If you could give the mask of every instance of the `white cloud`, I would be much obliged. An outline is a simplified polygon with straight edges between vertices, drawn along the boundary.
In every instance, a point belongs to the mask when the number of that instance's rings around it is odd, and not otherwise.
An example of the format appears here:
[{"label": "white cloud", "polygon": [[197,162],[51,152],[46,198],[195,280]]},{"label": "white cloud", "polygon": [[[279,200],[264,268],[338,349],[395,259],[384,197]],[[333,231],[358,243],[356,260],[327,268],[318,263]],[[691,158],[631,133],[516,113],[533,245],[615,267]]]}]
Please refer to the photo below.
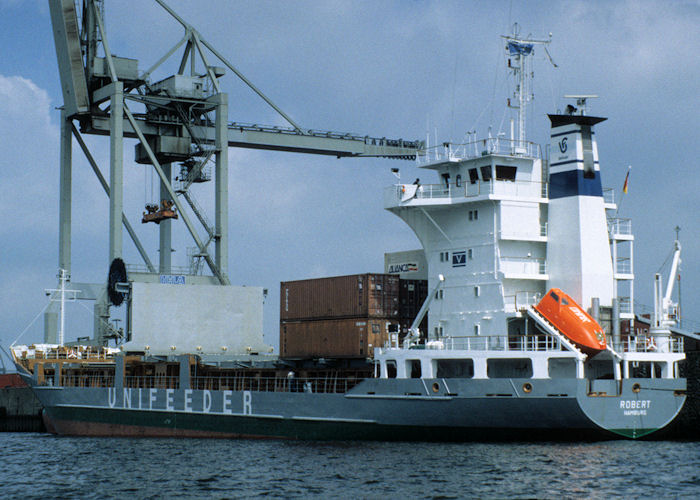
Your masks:
[{"label": "white cloud", "polygon": [[58,177],[53,175],[54,170],[50,167],[57,164],[58,134],[50,119],[51,101],[46,91],[36,86],[31,80],[17,76],[0,76],[0,148],[3,152],[0,160],[3,174],[3,191],[0,197],[0,214],[5,221],[0,229],[0,235],[27,228],[44,229],[50,227],[48,221],[53,222],[57,196],[53,183]]}]

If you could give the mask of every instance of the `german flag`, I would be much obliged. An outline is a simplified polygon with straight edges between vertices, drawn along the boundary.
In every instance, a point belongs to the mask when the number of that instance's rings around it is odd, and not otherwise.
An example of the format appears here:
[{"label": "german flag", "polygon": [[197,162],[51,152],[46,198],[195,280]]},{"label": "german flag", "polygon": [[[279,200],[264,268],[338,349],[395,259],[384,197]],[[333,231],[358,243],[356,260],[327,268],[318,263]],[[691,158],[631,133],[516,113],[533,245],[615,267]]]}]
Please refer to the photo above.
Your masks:
[{"label": "german flag", "polygon": [[628,190],[628,184],[630,172],[630,169],[628,169],[624,182],[623,186],[623,190],[622,190],[624,194],[627,194]]}]

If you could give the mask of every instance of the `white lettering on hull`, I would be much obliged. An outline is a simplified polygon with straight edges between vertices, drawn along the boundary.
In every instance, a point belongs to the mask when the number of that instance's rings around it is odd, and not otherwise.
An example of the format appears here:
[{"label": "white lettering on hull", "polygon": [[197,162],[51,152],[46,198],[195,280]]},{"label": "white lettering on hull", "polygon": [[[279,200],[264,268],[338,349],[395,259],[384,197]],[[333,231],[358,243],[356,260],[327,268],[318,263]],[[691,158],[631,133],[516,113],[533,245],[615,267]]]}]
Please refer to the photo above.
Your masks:
[{"label": "white lettering on hull", "polygon": [[211,408],[212,399],[211,392],[208,390],[204,390],[203,393],[203,412],[208,414]]},{"label": "white lettering on hull", "polygon": [[[172,412],[177,411],[182,411],[190,413],[211,413],[214,406],[214,413],[226,414],[253,415],[252,392],[248,390],[242,392],[240,407],[234,403],[232,390],[213,391],[207,390],[202,390],[201,407],[193,402],[195,392],[191,389],[182,390],[182,396],[176,404],[176,389],[163,389],[149,388],[147,394],[148,403],[147,409]],[[142,390],[140,387],[137,393],[130,388],[123,388],[121,405],[117,406],[117,388],[107,388],[109,408],[138,409],[146,409],[142,398]],[[138,405],[133,400],[133,396],[138,396]],[[213,403],[220,403],[220,406]]]},{"label": "white lettering on hull", "polygon": [[646,409],[650,408],[651,400],[620,400],[620,409]]},{"label": "white lettering on hull", "polygon": [[166,410],[169,411],[173,411],[174,409],[173,403],[174,397],[174,389],[166,389]]},{"label": "white lettering on hull", "polygon": [[247,391],[243,391],[243,414],[246,415],[251,415],[252,413],[252,395],[251,391],[245,390]]},{"label": "white lettering on hull", "polygon": [[149,390],[149,409],[153,409],[153,404],[156,400],[156,396],[158,391],[158,389],[152,388],[150,389]]},{"label": "white lettering on hull", "polygon": [[231,397],[233,393],[233,391],[229,390],[224,390],[223,393],[223,413],[226,414],[232,414],[231,401]]},{"label": "white lettering on hull", "polygon": [[191,389],[187,389],[185,390],[184,399],[184,411],[188,412],[192,412],[192,391]]},{"label": "white lettering on hull", "polygon": [[623,411],[623,416],[647,416],[647,409],[649,409],[651,404],[651,400],[620,400],[620,407]]}]

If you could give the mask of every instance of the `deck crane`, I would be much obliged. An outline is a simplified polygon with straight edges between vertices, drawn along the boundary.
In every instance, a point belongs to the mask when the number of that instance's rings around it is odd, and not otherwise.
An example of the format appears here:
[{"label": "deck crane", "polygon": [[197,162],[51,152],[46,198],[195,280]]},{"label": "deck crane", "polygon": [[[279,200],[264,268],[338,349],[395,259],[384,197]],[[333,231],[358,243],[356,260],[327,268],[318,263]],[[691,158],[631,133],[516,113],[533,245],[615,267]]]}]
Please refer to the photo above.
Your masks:
[{"label": "deck crane", "polygon": [[654,279],[654,313],[653,322],[650,328],[650,335],[658,337],[656,348],[661,349],[663,342],[667,342],[671,332],[670,328],[677,326],[679,317],[678,310],[678,304],[674,303],[671,298],[680,262],[681,248],[681,244],[677,238],[674,242],[671,267],[665,293],[663,291],[663,283],[661,273],[656,273]]},{"label": "deck crane", "polygon": [[[228,285],[228,146],[346,157],[379,157],[412,160],[425,147],[422,142],[306,129],[285,113],[248,79],[194,27],[180,16],[162,0],[154,0],[185,29],[182,38],[145,71],[139,70],[139,60],[114,55],[110,48],[104,17],[104,0],[49,0],[49,4],[64,103],[62,108],[61,125],[59,236],[59,268],[71,273],[71,218],[72,136],[76,139],[109,198],[109,263],[122,257],[122,224],[145,263],[145,275],[171,275],[171,244],[172,220],[178,215],[195,242],[195,257],[206,263],[211,273],[209,284]],[[142,222],[159,222],[159,264],[153,264],[123,210],[123,138],[136,138],[135,161],[152,167],[160,182],[160,199],[148,207]],[[228,69],[290,124],[283,127],[231,122],[228,117],[228,95],[221,91],[220,79]],[[81,134],[101,135],[110,137],[109,179],[105,179]],[[214,169],[214,224],[210,223],[192,195],[191,185],[211,180],[211,165]],[[167,78],[153,81],[151,76],[180,50],[182,55],[175,59],[177,70]],[[109,304],[98,305],[101,317],[108,319]],[[180,167],[177,184],[173,183],[173,164]],[[86,284],[80,297],[88,297],[93,287]]]}]

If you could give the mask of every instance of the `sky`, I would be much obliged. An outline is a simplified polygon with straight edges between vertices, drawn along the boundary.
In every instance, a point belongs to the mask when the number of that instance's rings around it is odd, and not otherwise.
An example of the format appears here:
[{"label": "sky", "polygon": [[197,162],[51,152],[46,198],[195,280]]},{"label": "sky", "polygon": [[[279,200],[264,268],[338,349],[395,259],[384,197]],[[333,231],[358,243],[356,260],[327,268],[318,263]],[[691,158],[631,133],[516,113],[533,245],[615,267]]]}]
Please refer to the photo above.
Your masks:
[{"label": "sky", "polygon": [[[539,49],[534,60],[534,99],[528,114],[528,139],[545,145],[548,141],[548,114],[565,108],[564,94],[596,94],[588,113],[609,118],[596,127],[603,183],[619,192],[630,164],[629,193],[621,200],[619,217],[633,217],[636,301],[652,305],[652,278],[669,256],[678,225],[682,247],[682,305],[686,318],[700,323],[700,214],[697,151],[700,102],[700,2],[691,0],[551,1],[279,1],[169,0],[169,5],[302,127],[382,137],[463,142],[466,132],[476,130],[478,137],[510,129],[506,100],[513,92],[505,68],[503,36],[518,22],[522,34],[552,38],[549,50],[557,69]],[[268,287],[264,328],[267,343],[278,346],[279,281],[383,271],[383,253],[420,248],[418,241],[404,222],[383,209],[382,188],[396,182],[390,168],[399,167],[403,181],[421,177],[424,184],[438,181],[409,161],[331,157],[231,148],[229,152],[230,232],[229,274],[233,283]],[[46,303],[45,289],[56,286],[58,249],[59,110],[62,98],[47,1],[41,0],[0,0],[0,168],[0,344],[42,341],[43,328],[40,314]],[[74,141],[72,281],[105,282],[108,268],[108,200]],[[183,36],[183,30],[157,3],[144,0],[106,0],[106,27],[113,54],[139,59],[139,70],[146,70]],[[156,262],[157,226],[138,223],[145,203],[153,198],[148,170],[133,161],[133,141],[127,141],[124,154],[126,213]],[[229,72],[221,81],[229,96],[229,121],[285,126],[283,119]],[[91,319],[83,301],[69,306],[74,315],[66,340],[90,334]],[[86,135],[90,149],[108,178],[109,139]],[[175,233],[174,265],[187,265],[187,247],[194,246],[181,223]],[[195,194],[204,207],[213,205],[210,187],[196,187]],[[130,241],[125,236],[124,251],[126,262],[140,263]],[[175,59],[154,80],[176,72]]]}]

